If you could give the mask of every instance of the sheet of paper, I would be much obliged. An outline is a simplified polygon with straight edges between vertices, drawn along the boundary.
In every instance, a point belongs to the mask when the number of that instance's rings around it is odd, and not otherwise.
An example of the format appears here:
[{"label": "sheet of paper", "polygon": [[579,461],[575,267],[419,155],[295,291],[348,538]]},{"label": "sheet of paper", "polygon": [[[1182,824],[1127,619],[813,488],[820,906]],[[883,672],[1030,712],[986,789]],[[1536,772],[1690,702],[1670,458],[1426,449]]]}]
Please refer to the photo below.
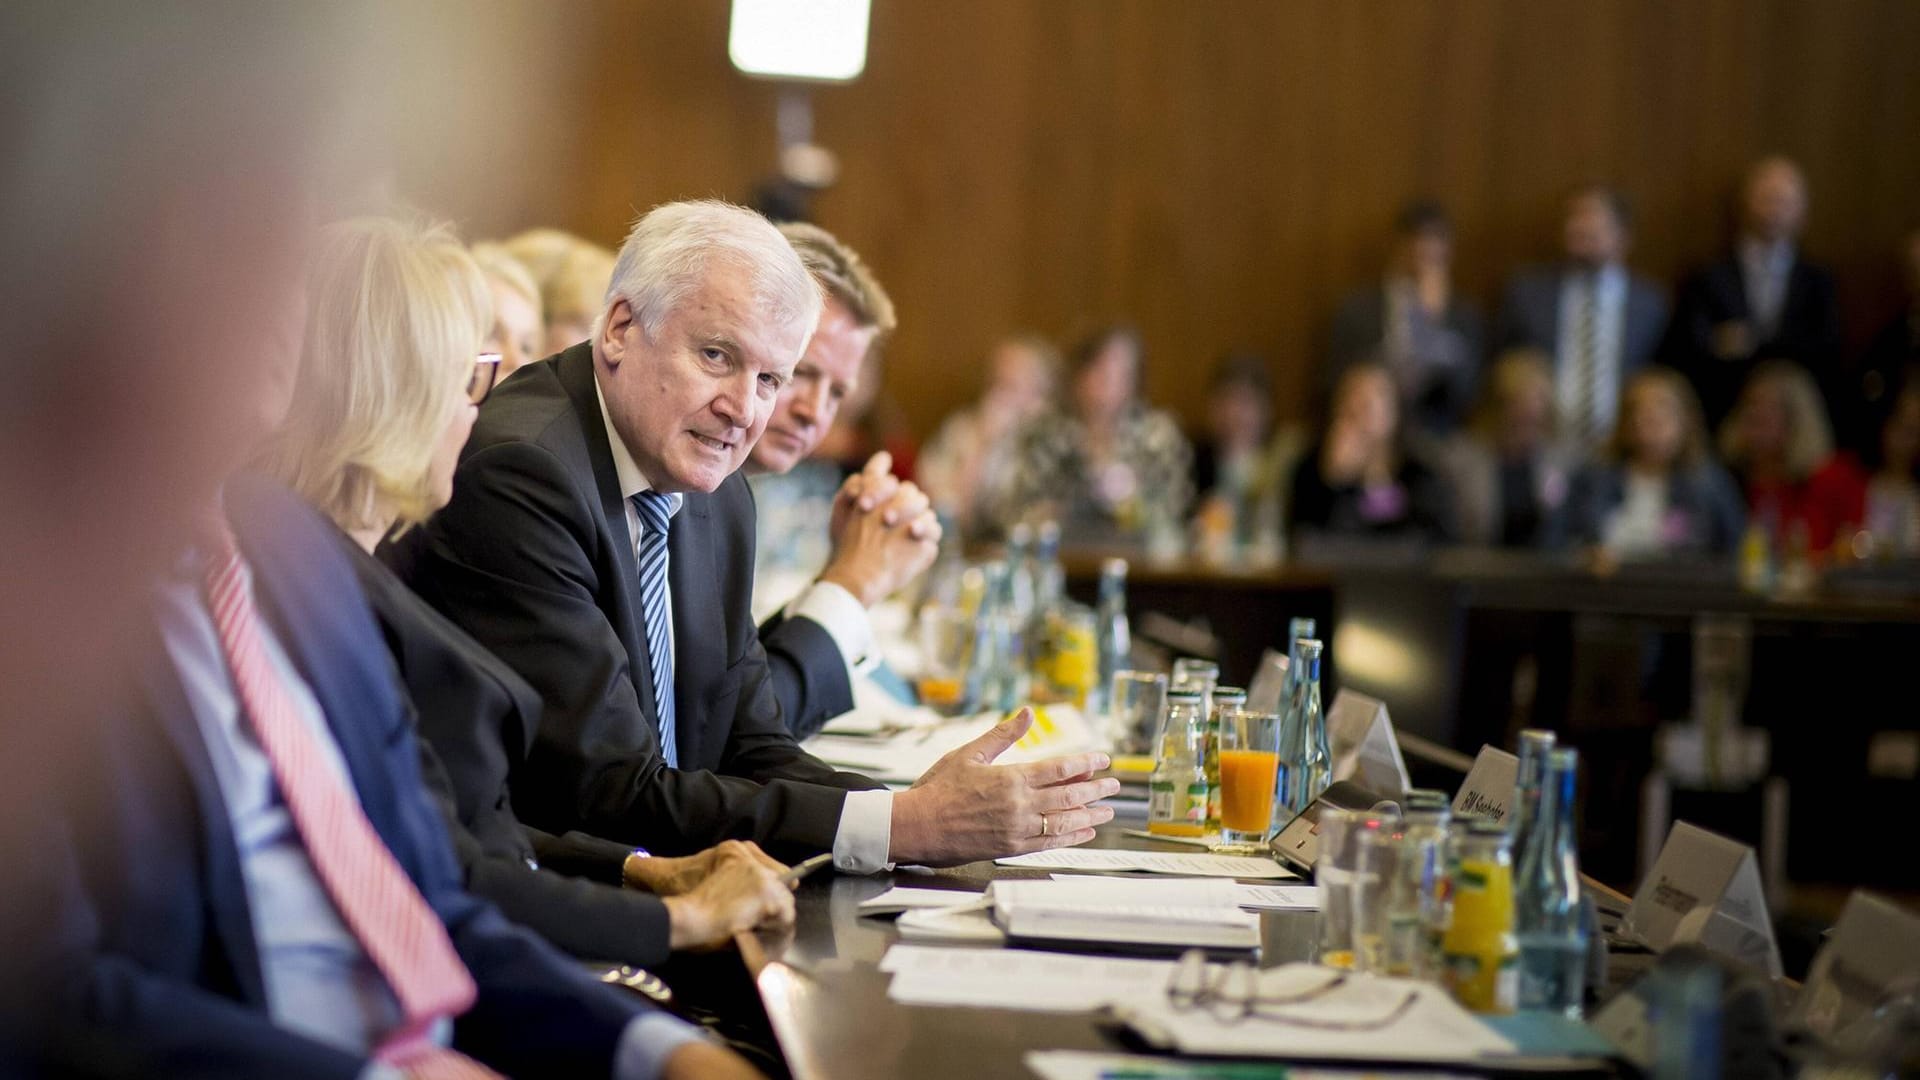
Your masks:
[{"label": "sheet of paper", "polygon": [[[1344,1069],[1305,1069],[1275,1064],[1264,1068],[1239,1063],[1069,1050],[1027,1051],[1022,1062],[1041,1080],[1100,1080],[1121,1075],[1132,1080],[1374,1080],[1378,1074]],[[1464,1074],[1395,1071],[1391,1080],[1463,1080]]]},{"label": "sheet of paper", "polygon": [[1041,912],[1049,916],[1092,919],[1115,918],[1144,925],[1159,924],[1231,926],[1258,929],[1253,916],[1241,909],[1237,883],[1225,878],[1163,878],[1129,879],[1109,876],[1058,875],[1050,880],[997,880],[989,890],[996,912],[1005,919],[1020,913]]},{"label": "sheet of paper", "polygon": [[[1123,1017],[1150,1044],[1187,1054],[1470,1065],[1491,1055],[1514,1054],[1515,1046],[1466,1012],[1439,987],[1398,978],[1371,977],[1349,980],[1327,993],[1274,1009],[1275,1017],[1226,1024],[1203,1009],[1175,1010],[1163,995],[1123,1002]],[[1326,982],[1331,972],[1311,964],[1288,964],[1260,972],[1258,994],[1271,997],[1299,996]]]},{"label": "sheet of paper", "polygon": [[882,959],[880,969],[893,975],[888,997],[907,1004],[1011,1009],[1020,1011],[1065,1012],[1089,1011],[1111,1002],[1150,1000],[1164,996],[1174,962],[1120,957],[1104,957],[1015,949],[971,949],[930,947],[895,944]]},{"label": "sheet of paper", "polygon": [[1194,877],[1224,877],[1266,879],[1290,879],[1298,876],[1267,858],[1193,853],[1144,852],[1110,849],[1063,848],[995,860],[1001,865],[1039,869],[1102,872],[1131,871]]},{"label": "sheet of paper", "polygon": [[1281,700],[1284,690],[1289,661],[1285,652],[1266,648],[1263,652],[1258,669],[1248,685],[1247,708],[1252,711],[1266,713],[1281,713],[1284,704]]},{"label": "sheet of paper", "polygon": [[1238,895],[1237,901],[1242,908],[1260,910],[1317,910],[1319,905],[1319,891],[1314,885],[1260,885],[1237,883],[1235,887]]},{"label": "sheet of paper", "polygon": [[903,911],[895,923],[895,928],[903,940],[958,945],[997,946],[1006,942],[1005,933],[994,923],[989,905],[983,898],[976,903],[954,907],[926,908]]},{"label": "sheet of paper", "polygon": [[1121,830],[1124,836],[1148,839],[1158,842],[1163,842],[1202,848],[1210,847],[1210,842],[1204,838],[1198,837],[1181,837],[1157,835],[1146,829],[1126,828]]},{"label": "sheet of paper", "polygon": [[[852,735],[821,733],[803,744],[812,754],[834,765],[859,771],[882,781],[907,783],[915,780],[947,752],[977,738],[998,722],[998,714],[985,714],[923,723],[926,710],[905,706],[877,706],[873,707],[891,718],[877,726],[871,721],[860,722],[877,733]],[[1029,733],[996,760],[1001,763],[1029,762],[1098,748],[1096,738],[1082,713],[1068,705],[1052,705],[1039,710]]]},{"label": "sheet of paper", "polygon": [[980,902],[981,894],[957,890],[895,887],[859,902],[856,909],[863,915],[880,914],[918,909],[936,909]]},{"label": "sheet of paper", "polygon": [[1484,744],[1456,795],[1452,808],[1455,818],[1485,818],[1496,822],[1503,821],[1512,803],[1517,771],[1517,756]]}]

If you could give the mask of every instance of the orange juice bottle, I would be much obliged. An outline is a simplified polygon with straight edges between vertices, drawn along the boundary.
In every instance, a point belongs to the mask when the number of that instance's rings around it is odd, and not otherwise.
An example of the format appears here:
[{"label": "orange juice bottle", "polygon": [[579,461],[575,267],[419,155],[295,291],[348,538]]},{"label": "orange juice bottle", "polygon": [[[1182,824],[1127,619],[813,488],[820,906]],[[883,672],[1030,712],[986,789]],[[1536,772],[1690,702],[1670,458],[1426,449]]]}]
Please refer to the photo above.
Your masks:
[{"label": "orange juice bottle", "polygon": [[1517,940],[1515,936],[1512,870],[1509,838],[1499,823],[1474,821],[1461,841],[1459,862],[1453,880],[1451,922],[1442,941],[1443,982],[1464,1008],[1477,1013],[1504,1014],[1513,1012],[1517,1004],[1519,971]]}]

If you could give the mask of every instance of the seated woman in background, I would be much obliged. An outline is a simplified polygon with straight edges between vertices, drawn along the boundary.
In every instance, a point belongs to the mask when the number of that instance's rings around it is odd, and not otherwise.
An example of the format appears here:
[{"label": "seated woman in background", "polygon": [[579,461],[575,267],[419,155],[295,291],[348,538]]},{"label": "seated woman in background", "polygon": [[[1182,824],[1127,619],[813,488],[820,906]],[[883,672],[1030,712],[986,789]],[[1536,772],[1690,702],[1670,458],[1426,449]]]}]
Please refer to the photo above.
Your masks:
[{"label": "seated woman in background", "polygon": [[509,779],[524,761],[540,720],[541,700],[530,684],[414,594],[372,552],[384,539],[426,519],[450,499],[457,456],[495,379],[496,357],[476,355],[491,320],[489,292],[479,267],[446,229],[423,229],[384,219],[363,219],[329,226],[309,276],[309,313],[290,412],[264,463],[267,469],[336,523],[411,701],[419,728],[423,778],[442,806],[468,889],[576,956],[644,965],[658,963],[671,948],[717,945],[762,921],[791,919],[791,897],[776,877],[781,866],[753,845],[731,843],[685,858],[631,858],[631,847],[575,833],[556,838],[522,827],[510,806]]},{"label": "seated woman in background", "polygon": [[1142,403],[1138,395],[1143,353],[1141,339],[1130,327],[1113,327],[1091,337],[1074,350],[1064,409],[1031,421],[1020,437],[1013,478],[998,516],[1004,525],[1025,518],[1058,520],[1068,543],[1150,539],[1178,531],[1191,501],[1188,443],[1171,417]]},{"label": "seated woman in background", "polygon": [[521,367],[550,355],[545,349],[545,327],[542,301],[538,286],[529,271],[499,243],[474,244],[471,253],[484,274],[490,290],[494,314],[492,327],[483,344],[484,351],[500,354],[499,379],[503,380]]},{"label": "seated woman in background", "polygon": [[1576,452],[1557,438],[1553,376],[1549,355],[1538,349],[1517,348],[1500,355],[1491,368],[1484,393],[1471,418],[1466,436],[1449,442],[1444,451],[1458,509],[1459,540],[1470,545],[1540,548],[1565,531],[1563,520],[1572,479],[1580,464]]},{"label": "seated woman in background", "polygon": [[1272,427],[1273,393],[1266,359],[1254,353],[1227,353],[1216,364],[1209,380],[1205,433],[1194,445],[1192,483],[1198,499],[1194,516],[1202,546],[1251,544],[1264,532],[1270,538],[1277,538],[1283,467],[1274,444]]},{"label": "seated woman in background", "polygon": [[1863,523],[1872,538],[1872,551],[1899,558],[1920,558],[1920,383],[1910,382],[1895,395],[1889,414],[1880,433],[1876,470],[1867,485]]},{"label": "seated woman in background", "polygon": [[1380,363],[1366,362],[1347,367],[1335,384],[1327,427],[1319,441],[1305,452],[1291,475],[1289,525],[1295,539],[1325,536],[1446,542],[1454,537],[1452,494],[1438,475],[1407,449],[1402,429],[1399,394],[1392,375]]},{"label": "seated woman in background", "polygon": [[1776,551],[1796,546],[1815,555],[1828,551],[1837,537],[1845,539],[1864,521],[1866,477],[1850,455],[1836,454],[1825,404],[1811,376],[1801,366],[1781,359],[1763,363],[1749,378],[1720,434],[1721,457],[1744,487],[1750,520],[1765,528]]},{"label": "seated woman in background", "polygon": [[537,358],[548,357],[588,338],[612,275],[615,259],[613,252],[580,237],[552,228],[531,228],[503,242],[505,249],[526,267],[540,291],[546,331],[544,344]]},{"label": "seated woman in background", "polygon": [[1569,500],[1568,527],[1574,541],[1596,546],[1609,557],[1627,559],[1683,554],[1732,553],[1744,529],[1744,507],[1737,488],[1724,469],[1709,456],[1699,400],[1683,377],[1669,368],[1656,367],[1639,370],[1625,385],[1615,431],[1606,449],[1606,460],[1589,465],[1575,480]]},{"label": "seated woman in background", "polygon": [[938,510],[967,536],[976,536],[1000,502],[1011,479],[1016,439],[1026,424],[1044,412],[1053,396],[1060,363],[1057,348],[1040,336],[1023,334],[1003,339],[989,352],[987,381],[977,404],[949,417],[921,453],[916,477]]}]

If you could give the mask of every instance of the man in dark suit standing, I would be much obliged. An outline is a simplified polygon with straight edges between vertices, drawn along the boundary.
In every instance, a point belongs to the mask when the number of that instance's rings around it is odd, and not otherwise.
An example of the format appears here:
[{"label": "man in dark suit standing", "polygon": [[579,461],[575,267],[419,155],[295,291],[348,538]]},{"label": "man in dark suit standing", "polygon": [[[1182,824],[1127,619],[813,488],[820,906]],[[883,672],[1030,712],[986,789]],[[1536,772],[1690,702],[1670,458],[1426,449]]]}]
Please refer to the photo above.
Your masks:
[{"label": "man in dark suit standing", "polygon": [[1378,361],[1393,374],[1402,396],[1402,414],[1414,430],[1440,436],[1454,431],[1472,406],[1485,341],[1481,314],[1452,287],[1453,234],[1447,212],[1436,202],[1415,201],[1402,210],[1395,221],[1393,249],[1383,281],[1349,295],[1335,314],[1324,387],[1328,395],[1344,371],[1356,363]]},{"label": "man in dark suit standing", "polygon": [[1812,371],[1831,395],[1836,383],[1841,336],[1833,276],[1825,269],[1802,259],[1798,245],[1807,210],[1807,186],[1798,165],[1785,157],[1769,157],[1753,165],[1741,188],[1738,234],[1730,251],[1694,275],[1681,290],[1667,345],[1669,362],[1688,376],[1700,395],[1709,427],[1717,426],[1731,410],[1743,384],[1759,360],[1780,357],[1791,359]]},{"label": "man in dark suit standing", "polygon": [[1661,288],[1625,267],[1631,232],[1631,209],[1623,195],[1609,187],[1590,185],[1569,197],[1563,231],[1564,259],[1559,265],[1522,270],[1507,283],[1499,315],[1496,351],[1514,347],[1541,348],[1554,359],[1556,409],[1569,442],[1585,451],[1598,445],[1612,429],[1618,411],[1620,391],[1628,376],[1654,358],[1667,320],[1667,304]]},{"label": "man in dark suit standing", "polygon": [[[799,739],[815,734],[828,720],[854,707],[850,667],[868,659],[874,641],[867,611],[926,569],[937,555],[941,529],[927,499],[912,482],[901,483],[890,474],[891,456],[882,450],[834,494],[830,519],[831,553],[819,576],[759,626],[776,693],[788,729]],[[856,253],[825,230],[811,224],[791,223],[779,226],[824,294],[822,317],[790,381],[782,388],[764,436],[755,444],[745,467],[759,501],[768,485],[783,485],[789,473],[807,461],[834,423],[842,401],[856,393],[863,369],[895,325],[894,309],[884,289]],[[778,542],[763,535],[762,544]]]},{"label": "man in dark suit standing", "polygon": [[841,870],[870,871],[898,862],[953,862],[1083,842],[1113,812],[1090,804],[1118,790],[1116,783],[1088,778],[1107,763],[1100,753],[1013,766],[991,764],[1032,722],[1024,714],[942,759],[912,789],[893,795],[864,778],[835,771],[798,748],[783,722],[749,606],[754,540],[752,502],[738,470],[761,435],[820,318],[821,294],[788,241],[764,219],[736,206],[706,202],[663,205],[642,218],[624,243],[593,339],[511,376],[489,399],[464,450],[451,502],[425,529],[412,581],[430,600],[534,684],[547,706],[515,801],[528,823],[554,833],[577,829],[671,853],[695,850],[728,838],[752,839],[778,857],[830,850]]}]

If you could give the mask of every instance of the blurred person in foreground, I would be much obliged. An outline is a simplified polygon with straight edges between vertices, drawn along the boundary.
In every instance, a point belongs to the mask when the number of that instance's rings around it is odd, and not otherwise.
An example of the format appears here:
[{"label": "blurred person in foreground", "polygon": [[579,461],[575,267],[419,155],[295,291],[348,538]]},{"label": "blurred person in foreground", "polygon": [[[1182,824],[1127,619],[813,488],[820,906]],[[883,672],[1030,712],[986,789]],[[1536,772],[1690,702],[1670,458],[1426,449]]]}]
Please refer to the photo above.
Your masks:
[{"label": "blurred person in foreground", "polygon": [[782,867],[749,844],[730,843],[686,858],[648,857],[628,846],[577,833],[559,837],[524,829],[512,810],[508,782],[523,765],[542,710],[535,689],[409,590],[372,552],[383,539],[421,523],[449,499],[456,458],[501,363],[492,353],[475,357],[488,319],[488,281],[447,229],[361,218],[329,227],[309,277],[309,315],[289,416],[263,458],[268,471],[332,520],[404,684],[421,742],[421,773],[445,815],[467,889],[580,958],[656,966],[674,949],[721,946],[739,931],[792,918],[791,891],[777,879]]},{"label": "blurred person in foreground", "polygon": [[779,858],[831,851],[840,870],[868,873],[899,862],[940,865],[1085,842],[1113,810],[1090,804],[1117,791],[1117,782],[1090,778],[1108,763],[1101,753],[1014,765],[991,763],[1032,725],[1026,710],[941,759],[911,789],[895,794],[865,777],[837,771],[801,750],[786,727],[750,608],[755,538],[751,497],[739,469],[762,434],[821,316],[822,293],[789,241],[757,213],[712,201],[662,205],[640,219],[625,242],[593,338],[523,372],[491,395],[463,449],[450,503],[418,532],[409,580],[441,610],[536,686],[546,706],[513,801],[524,821],[551,832],[578,830],[676,855],[729,839],[752,839]]},{"label": "blurred person in foreground", "polygon": [[1475,545],[1514,548],[1541,548],[1565,532],[1564,517],[1572,479],[1582,463],[1578,455],[1559,440],[1556,428],[1553,376],[1550,359],[1540,350],[1514,349],[1500,355],[1490,367],[1480,402],[1461,437],[1447,443],[1444,451],[1457,503],[1460,541]]},{"label": "blurred person in foreground", "polygon": [[1352,293],[1342,302],[1334,318],[1326,381],[1328,388],[1349,365],[1366,360],[1381,360],[1394,375],[1410,427],[1440,436],[1456,429],[1471,407],[1484,348],[1484,323],[1478,310],[1452,287],[1453,235],[1450,220],[1440,204],[1422,200],[1408,204],[1395,219],[1392,248],[1382,283]]},{"label": "blurred person in foreground", "polygon": [[[59,816],[41,823],[63,857],[25,884],[56,898],[60,912],[32,948],[44,966],[33,982],[49,1008],[49,1032],[80,1071],[108,1075],[475,1077],[558,1073],[632,1078],[758,1075],[686,1023],[595,979],[564,955],[465,890],[440,812],[423,784],[406,702],[336,529],[283,488],[237,471],[285,414],[296,375],[304,303],[292,289],[276,318],[257,326],[254,368],[223,387],[254,425],[230,446],[229,474],[179,498],[196,500],[198,528],[146,590],[141,663],[112,677],[121,696],[97,728],[76,732],[85,760]],[[483,319],[466,312],[467,347],[478,344]],[[471,282],[476,307],[485,304],[476,273]]]},{"label": "blurred person in foreground", "polygon": [[1755,366],[1769,358],[1791,358],[1832,386],[1842,343],[1833,277],[1824,267],[1805,261],[1798,245],[1807,215],[1808,195],[1804,174],[1792,160],[1774,155],[1752,165],[1739,191],[1736,235],[1730,251],[1692,276],[1681,288],[1665,351],[1671,363],[1687,377],[1699,394],[1707,424],[1717,428],[1729,414]]},{"label": "blurred person in foreground", "polygon": [[1623,194],[1602,185],[1578,189],[1567,201],[1562,234],[1564,257],[1556,266],[1521,270],[1505,286],[1495,344],[1501,350],[1521,346],[1542,350],[1554,358],[1556,408],[1563,436],[1583,453],[1596,448],[1615,426],[1623,385],[1632,374],[1653,360],[1667,321],[1667,304],[1662,288],[1626,267],[1632,228],[1631,208]]},{"label": "blurred person in foreground", "polygon": [[[873,651],[874,633],[867,611],[927,568],[937,554],[941,530],[923,493],[890,475],[890,455],[880,450],[856,476],[816,494],[828,510],[829,560],[816,577],[758,628],[787,730],[802,740],[854,705],[851,670]],[[830,233],[810,224],[792,223],[779,226],[824,294],[822,315],[789,381],[782,386],[764,435],[755,443],[746,464],[755,494],[761,549],[784,546],[791,531],[771,527],[774,504],[790,504],[805,494],[787,490],[834,422],[842,401],[856,391],[868,358],[897,325],[892,302],[863,259]]]},{"label": "blurred person in foreground", "polygon": [[1569,500],[1568,527],[1572,541],[1598,549],[1603,568],[1615,560],[1651,559],[1681,555],[1728,555],[1744,533],[1744,507],[1737,486],[1711,455],[1698,402],[1685,378],[1668,368],[1652,367],[1633,375],[1624,390],[1620,415],[1603,460],[1589,465],[1576,477]]},{"label": "blurred person in foreground", "polygon": [[532,228],[502,242],[502,246],[526,268],[540,291],[542,312],[546,329],[544,343],[536,357],[550,356],[589,338],[614,266],[614,254],[597,244],[555,228]]},{"label": "blurred person in foreground", "polygon": [[1266,360],[1255,353],[1226,353],[1215,365],[1209,379],[1205,433],[1193,445],[1192,486],[1198,497],[1194,516],[1203,545],[1228,540],[1235,549],[1251,543],[1261,529],[1277,535],[1283,474],[1273,436],[1273,390]]},{"label": "blurred person in foreground", "polygon": [[1721,458],[1745,491],[1749,519],[1765,528],[1776,552],[1795,546],[1819,557],[1837,541],[1848,541],[1865,518],[1866,476],[1851,454],[1836,453],[1824,402],[1810,373],[1788,360],[1769,360],[1754,369],[1719,435]]},{"label": "blurred person in foreground", "polygon": [[1332,538],[1389,540],[1440,543],[1450,540],[1454,533],[1451,496],[1440,476],[1409,450],[1399,410],[1400,398],[1392,374],[1382,364],[1362,362],[1349,367],[1336,383],[1325,431],[1296,464],[1290,482],[1288,525],[1295,542]]},{"label": "blurred person in foreground", "polygon": [[1920,558],[1920,383],[1910,383],[1897,394],[1880,434],[1873,472],[1867,487],[1864,525],[1870,535],[1873,552],[1900,558]]},{"label": "blurred person in foreground", "polygon": [[1052,400],[1061,364],[1057,348],[1036,334],[1019,334],[997,341],[987,356],[987,378],[977,403],[947,418],[921,452],[916,478],[942,514],[968,538],[985,532],[1011,481],[1018,438],[1026,424],[1043,414]]},{"label": "blurred person in foreground", "polygon": [[1004,525],[1026,518],[1059,520],[1066,543],[1137,542],[1176,529],[1185,520],[1192,497],[1190,475],[1191,450],[1173,417],[1146,404],[1139,395],[1145,346],[1132,327],[1112,326],[1086,339],[1073,351],[1063,406],[1028,423],[1020,436],[1013,474],[998,515]]},{"label": "blurred person in foreground", "polygon": [[493,319],[482,349],[500,356],[498,378],[503,380],[522,367],[545,356],[545,328],[542,301],[538,285],[526,268],[501,245],[492,242],[472,245],[471,254],[485,276],[492,300]]}]

